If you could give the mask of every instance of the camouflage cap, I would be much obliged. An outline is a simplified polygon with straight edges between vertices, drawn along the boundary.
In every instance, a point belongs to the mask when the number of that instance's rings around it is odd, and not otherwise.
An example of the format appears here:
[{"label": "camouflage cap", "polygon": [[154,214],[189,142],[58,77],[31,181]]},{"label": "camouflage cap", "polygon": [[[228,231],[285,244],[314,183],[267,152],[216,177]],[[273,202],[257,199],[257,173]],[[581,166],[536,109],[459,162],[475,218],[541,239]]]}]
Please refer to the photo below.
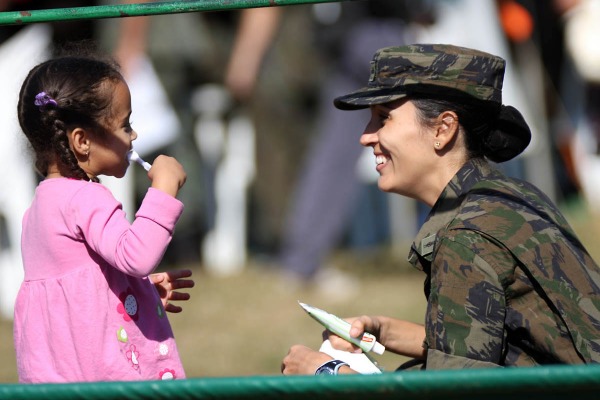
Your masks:
[{"label": "camouflage cap", "polygon": [[336,98],[333,105],[342,110],[352,110],[366,108],[371,105],[387,103],[405,97],[410,94],[455,94],[464,95],[481,100],[502,103],[502,88],[505,65],[505,61],[498,56],[472,49],[443,44],[415,44],[405,46],[384,48],[377,51],[371,62],[371,71],[368,86],[346,95]]}]

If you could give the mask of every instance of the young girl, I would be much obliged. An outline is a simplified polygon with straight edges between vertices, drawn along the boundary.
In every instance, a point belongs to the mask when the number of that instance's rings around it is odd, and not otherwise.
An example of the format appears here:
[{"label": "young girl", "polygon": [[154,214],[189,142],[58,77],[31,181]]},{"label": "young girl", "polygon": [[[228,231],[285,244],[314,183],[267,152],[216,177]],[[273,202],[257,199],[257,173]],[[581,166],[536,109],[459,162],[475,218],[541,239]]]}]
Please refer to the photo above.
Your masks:
[{"label": "young girl", "polygon": [[130,125],[131,105],[129,89],[116,66],[109,62],[87,57],[68,56],[47,61],[32,69],[22,85],[18,105],[19,122],[34,151],[36,168],[45,178],[38,187],[31,205],[23,219],[22,248],[25,276],[15,306],[14,335],[19,381],[25,383],[118,380],[171,379],[185,377],[173,334],[164,310],[181,311],[167,301],[186,299],[188,294],[172,292],[178,288],[194,286],[192,280],[178,280],[191,274],[187,271],[148,276],[158,265],[172,236],[175,225],[184,207],[175,197],[187,178],[183,168],[175,159],[164,156],[157,157],[147,175],[152,182],[132,224],[128,222],[120,204],[99,181],[98,175],[123,177],[129,165],[127,156],[137,135]]}]

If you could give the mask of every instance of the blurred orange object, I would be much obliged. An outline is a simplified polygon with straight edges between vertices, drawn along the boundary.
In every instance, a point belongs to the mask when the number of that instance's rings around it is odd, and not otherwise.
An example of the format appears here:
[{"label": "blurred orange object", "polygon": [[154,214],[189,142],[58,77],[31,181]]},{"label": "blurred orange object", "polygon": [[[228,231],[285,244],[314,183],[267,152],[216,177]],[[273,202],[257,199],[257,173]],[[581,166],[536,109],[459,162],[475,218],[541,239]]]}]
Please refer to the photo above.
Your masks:
[{"label": "blurred orange object", "polygon": [[533,32],[534,24],[532,16],[525,7],[513,0],[501,0],[499,6],[499,13],[500,21],[508,39],[516,43],[522,42],[530,38]]}]

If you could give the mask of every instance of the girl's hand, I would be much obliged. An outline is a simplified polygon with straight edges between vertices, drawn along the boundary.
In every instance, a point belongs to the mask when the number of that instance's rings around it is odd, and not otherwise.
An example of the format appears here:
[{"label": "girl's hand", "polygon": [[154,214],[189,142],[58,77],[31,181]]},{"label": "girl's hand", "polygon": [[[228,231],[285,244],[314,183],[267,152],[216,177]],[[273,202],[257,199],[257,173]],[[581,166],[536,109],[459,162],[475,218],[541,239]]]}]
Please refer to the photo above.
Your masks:
[{"label": "girl's hand", "polygon": [[175,197],[180,189],[185,183],[187,176],[185,171],[180,163],[175,158],[163,155],[159,155],[154,161],[148,175],[152,182],[152,187],[162,191]]},{"label": "girl's hand", "polygon": [[191,276],[192,274],[191,270],[178,270],[156,273],[150,275],[149,278],[156,288],[158,292],[166,312],[178,313],[182,311],[182,308],[171,303],[168,301],[185,301],[190,299],[190,294],[188,293],[178,292],[179,289],[190,288],[194,287],[195,283],[192,279],[183,279]]}]

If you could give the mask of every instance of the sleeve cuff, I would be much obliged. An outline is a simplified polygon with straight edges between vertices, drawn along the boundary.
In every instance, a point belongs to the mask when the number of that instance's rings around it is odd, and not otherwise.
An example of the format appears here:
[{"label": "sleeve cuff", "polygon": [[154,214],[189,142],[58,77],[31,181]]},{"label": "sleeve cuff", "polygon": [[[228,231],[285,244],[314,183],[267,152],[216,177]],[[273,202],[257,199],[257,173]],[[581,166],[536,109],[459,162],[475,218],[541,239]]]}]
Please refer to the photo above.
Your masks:
[{"label": "sleeve cuff", "polygon": [[143,217],[151,220],[159,224],[172,230],[183,212],[184,204],[174,197],[159,190],[150,187],[145,196],[139,209],[136,214],[136,218]]}]

